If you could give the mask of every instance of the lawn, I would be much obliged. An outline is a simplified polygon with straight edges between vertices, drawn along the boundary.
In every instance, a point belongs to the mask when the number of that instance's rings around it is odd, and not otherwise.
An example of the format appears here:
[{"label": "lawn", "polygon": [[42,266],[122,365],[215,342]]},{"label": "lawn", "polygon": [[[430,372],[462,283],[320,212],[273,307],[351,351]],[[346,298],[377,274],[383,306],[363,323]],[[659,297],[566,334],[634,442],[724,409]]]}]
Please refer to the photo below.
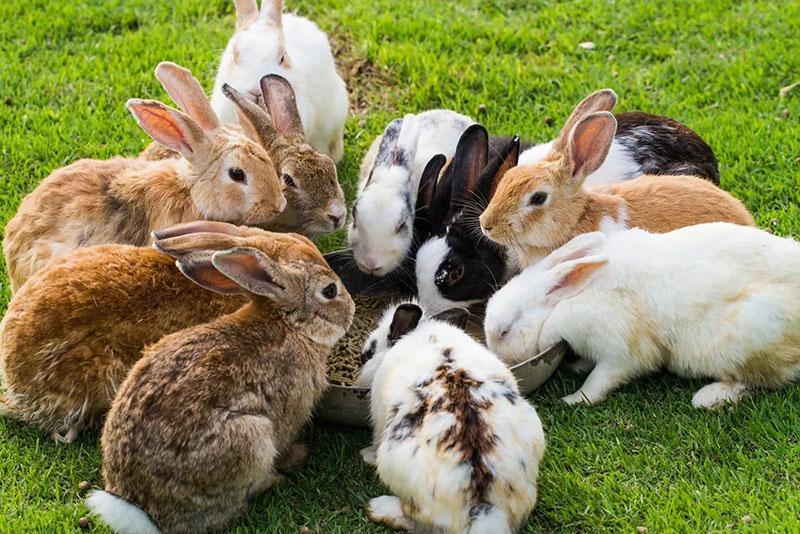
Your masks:
[{"label": "lawn", "polygon": [[[346,130],[346,155],[338,170],[351,200],[361,156],[389,119],[407,112],[445,106],[474,116],[495,133],[518,133],[531,140],[548,140],[581,97],[598,88],[613,87],[620,97],[619,110],[642,110],[675,117],[699,132],[717,152],[724,187],[746,203],[760,226],[781,235],[800,235],[800,87],[780,98],[780,89],[800,79],[800,2],[706,0],[693,2],[573,1],[287,0],[287,6],[313,18],[332,38],[342,74],[348,81],[353,111]],[[746,400],[736,407],[705,414],[690,407],[691,396],[703,383],[661,376],[630,385],[597,408],[563,406],[558,397],[577,389],[578,379],[564,370],[532,396],[548,435],[548,453],[541,467],[540,499],[526,532],[634,531],[641,526],[649,531],[800,530],[800,388],[793,387]],[[3,224],[13,215],[21,199],[52,170],[80,158],[138,153],[149,141],[123,107],[127,97],[167,98],[151,72],[160,60],[172,60],[192,69],[209,91],[220,53],[234,26],[231,0],[97,0],[87,1],[3,0],[0,6],[0,220]],[[315,423],[306,434],[312,453],[308,465],[253,503],[246,517],[235,525],[234,532],[356,532],[383,531],[367,522],[363,504],[386,490],[357,453],[368,442],[369,432]],[[98,436],[88,436],[69,446],[58,445],[35,430],[0,418],[0,532],[77,532],[78,519],[86,513],[78,487],[83,480],[101,485]],[[344,243],[343,234],[318,241],[327,250]],[[4,288],[0,303],[4,310],[9,294]],[[94,519],[90,529],[103,531]],[[578,44],[593,41],[591,50]]]}]

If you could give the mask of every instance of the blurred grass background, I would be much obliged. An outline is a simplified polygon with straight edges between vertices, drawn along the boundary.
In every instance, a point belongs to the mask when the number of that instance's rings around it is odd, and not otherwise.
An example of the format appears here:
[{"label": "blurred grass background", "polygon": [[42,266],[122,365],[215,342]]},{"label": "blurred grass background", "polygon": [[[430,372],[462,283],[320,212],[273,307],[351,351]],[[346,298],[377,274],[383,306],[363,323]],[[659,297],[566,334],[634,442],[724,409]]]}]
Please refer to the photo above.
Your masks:
[{"label": "blurred grass background", "polygon": [[[671,116],[695,129],[717,152],[724,187],[746,203],[760,226],[782,235],[800,236],[800,87],[780,98],[779,89],[800,80],[800,2],[710,0],[671,2],[601,1],[287,0],[287,9],[310,17],[328,32],[351,95],[352,115],[348,122],[340,177],[352,201],[360,158],[388,120],[404,113],[444,106],[473,116],[497,134],[519,133],[534,142],[551,138],[580,98],[600,87],[611,87],[620,95],[619,111],[639,110]],[[663,531],[800,531],[800,444],[800,389],[794,387],[749,399],[734,408],[706,414],[690,408],[691,395],[703,383],[659,376],[633,384],[596,409],[563,407],[557,399],[580,385],[575,377],[563,371],[533,396],[550,441],[540,480],[540,500],[525,532]],[[78,159],[137,153],[150,141],[123,108],[127,97],[167,98],[152,73],[159,60],[172,60],[191,69],[210,91],[219,56],[235,24],[230,0],[125,0],[58,1],[4,0],[0,5],[0,224],[12,217],[21,199],[54,169]],[[257,499],[234,532],[361,532],[386,530],[367,523],[365,501],[386,491],[357,453],[369,441],[369,432],[315,423],[306,434],[312,451],[310,463],[275,490]],[[86,513],[77,484],[84,479],[101,486],[98,436],[88,436],[70,446],[58,446],[33,429],[0,418],[0,532],[77,532],[78,519]],[[319,240],[329,250],[344,243],[343,234]],[[9,298],[3,283],[2,310]],[[93,519],[90,529],[104,531]]]}]

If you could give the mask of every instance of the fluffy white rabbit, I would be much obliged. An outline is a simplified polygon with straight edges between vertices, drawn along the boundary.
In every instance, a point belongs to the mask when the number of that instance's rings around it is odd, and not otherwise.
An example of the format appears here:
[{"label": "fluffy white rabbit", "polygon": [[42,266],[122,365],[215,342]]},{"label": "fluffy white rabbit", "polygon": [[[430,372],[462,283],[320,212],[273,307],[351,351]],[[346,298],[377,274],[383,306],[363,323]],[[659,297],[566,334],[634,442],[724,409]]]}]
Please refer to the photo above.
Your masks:
[{"label": "fluffy white rabbit", "polygon": [[[288,80],[294,90],[297,107],[306,137],[312,147],[338,161],[343,153],[343,133],[348,111],[348,93],[344,82],[338,74],[327,36],[309,19],[292,14],[283,14],[283,0],[263,0],[260,12],[255,0],[235,0],[237,24],[235,32],[223,53],[211,98],[211,105],[224,124],[238,124],[234,105],[223,95],[222,86],[226,83],[252,98],[257,104],[262,96],[260,81],[266,74],[279,74]],[[279,122],[281,117],[273,117],[274,121]]]},{"label": "fluffy white rabbit", "polygon": [[687,227],[663,234],[653,234],[635,228],[607,236],[597,232],[578,236],[517,276],[491,298],[486,311],[485,328],[489,348],[512,359],[565,339],[576,353],[596,364],[579,391],[565,397],[565,403],[600,403],[613,391],[633,378],[665,369],[684,377],[710,377],[715,381],[696,392],[692,402],[697,408],[712,408],[737,401],[757,387],[775,388],[797,379],[800,368],[800,243],[750,227],[720,222]]},{"label": "fluffy white rabbit", "polygon": [[373,375],[371,389],[371,416],[374,429],[375,463],[380,479],[398,496],[383,496],[370,500],[368,511],[370,520],[396,528],[428,530],[458,533],[503,533],[517,530],[533,510],[537,497],[538,467],[545,450],[544,432],[536,411],[520,394],[513,374],[496,356],[462,330],[469,316],[465,309],[453,309],[426,319],[417,304],[407,303],[389,309],[378,328],[386,340],[372,345],[376,338],[371,337],[367,343],[377,348],[372,358],[380,363],[377,368],[364,371]]},{"label": "fluffy white rabbit", "polygon": [[450,159],[454,154],[461,135],[475,121],[453,111],[440,109],[427,111],[416,115],[406,115],[402,120],[396,119],[389,124],[382,135],[375,139],[361,165],[357,199],[353,207],[348,234],[349,243],[359,269],[368,274],[383,276],[399,267],[412,248],[414,216],[419,183],[426,166],[436,155],[441,154]]}]

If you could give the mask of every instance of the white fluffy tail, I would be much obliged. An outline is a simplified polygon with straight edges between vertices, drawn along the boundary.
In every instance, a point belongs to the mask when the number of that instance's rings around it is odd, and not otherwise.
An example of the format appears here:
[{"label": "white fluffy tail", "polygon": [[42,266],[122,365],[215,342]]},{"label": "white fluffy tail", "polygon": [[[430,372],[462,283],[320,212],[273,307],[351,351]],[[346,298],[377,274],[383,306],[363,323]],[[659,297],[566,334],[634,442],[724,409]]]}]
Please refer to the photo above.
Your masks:
[{"label": "white fluffy tail", "polygon": [[482,504],[473,508],[470,514],[473,517],[468,530],[468,534],[511,534],[512,531],[508,523],[508,519],[502,510],[494,506],[487,504]]},{"label": "white fluffy tail", "polygon": [[131,503],[110,493],[100,490],[91,491],[86,500],[86,504],[93,513],[100,516],[114,532],[121,534],[159,534],[159,530],[146,513],[138,507]]}]

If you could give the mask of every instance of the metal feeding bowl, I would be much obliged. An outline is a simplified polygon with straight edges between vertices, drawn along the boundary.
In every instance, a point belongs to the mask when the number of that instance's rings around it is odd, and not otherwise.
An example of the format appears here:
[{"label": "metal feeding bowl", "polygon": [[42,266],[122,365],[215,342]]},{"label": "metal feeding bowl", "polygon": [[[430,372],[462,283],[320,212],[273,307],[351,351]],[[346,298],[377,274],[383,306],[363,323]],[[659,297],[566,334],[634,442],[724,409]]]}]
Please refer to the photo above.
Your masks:
[{"label": "metal feeding bowl", "polygon": [[[388,303],[397,301],[410,296],[407,286],[402,280],[390,274],[383,278],[379,278],[364,274],[358,270],[350,252],[346,250],[330,253],[324,256],[331,267],[340,277],[344,285],[354,297],[361,295],[381,298]],[[369,399],[369,389],[355,386],[331,384],[317,408],[316,415],[321,420],[345,425],[367,427],[369,423],[370,404]],[[566,351],[566,344],[562,342],[551,347],[510,368],[517,380],[521,392],[526,395],[539,387],[555,372]],[[482,325],[478,322],[470,325],[470,333],[480,332]]]}]

